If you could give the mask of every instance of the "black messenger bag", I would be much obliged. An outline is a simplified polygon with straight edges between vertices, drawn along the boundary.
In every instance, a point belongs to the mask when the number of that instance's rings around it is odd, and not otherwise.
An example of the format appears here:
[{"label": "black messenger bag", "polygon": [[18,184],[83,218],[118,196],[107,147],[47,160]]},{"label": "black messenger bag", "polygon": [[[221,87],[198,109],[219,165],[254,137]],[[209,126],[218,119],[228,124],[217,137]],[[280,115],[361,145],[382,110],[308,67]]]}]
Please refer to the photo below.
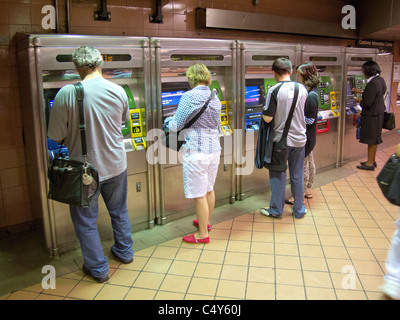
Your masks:
[{"label": "black messenger bag", "polygon": [[60,157],[60,151],[52,161],[48,169],[49,189],[48,198],[55,201],[85,208],[89,208],[91,200],[99,188],[99,177],[97,169],[87,163],[86,159],[87,153],[85,127],[84,119],[83,102],[84,93],[82,83],[78,83],[73,85],[75,86],[79,107],[80,129],[81,136],[82,154],[84,158],[84,162],[82,162],[66,159]]},{"label": "black messenger bag", "polygon": [[272,152],[271,159],[271,163],[264,163],[264,167],[272,171],[282,172],[287,170],[287,137],[291,121],[293,116],[297,101],[299,92],[299,87],[298,83],[295,83],[295,91],[293,100],[289,114],[286,121],[283,133],[281,138],[278,142],[274,142]]}]

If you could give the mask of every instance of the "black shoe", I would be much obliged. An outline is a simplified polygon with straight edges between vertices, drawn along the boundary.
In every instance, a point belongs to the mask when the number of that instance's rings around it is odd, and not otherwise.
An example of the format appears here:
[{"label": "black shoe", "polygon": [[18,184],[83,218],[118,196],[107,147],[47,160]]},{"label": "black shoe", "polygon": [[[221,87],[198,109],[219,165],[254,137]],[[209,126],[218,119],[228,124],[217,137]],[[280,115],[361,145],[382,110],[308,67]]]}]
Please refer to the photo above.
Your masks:
[{"label": "black shoe", "polygon": [[294,199],[293,201],[288,199],[285,199],[285,203],[288,204],[293,205],[294,203]]},{"label": "black shoe", "polygon": [[109,280],[109,276],[108,275],[102,278],[99,278],[92,275],[89,269],[88,270],[84,264],[82,267],[82,269],[83,273],[88,276],[92,277],[93,279],[99,283],[101,283],[105,282]]},{"label": "black shoe", "polygon": [[374,171],[375,167],[373,166],[369,166],[365,164],[357,166],[356,167],[356,168],[364,170],[373,171]]},{"label": "black shoe", "polygon": [[[373,166],[376,168],[377,167],[377,163],[375,162],[373,162]],[[360,165],[365,165],[366,164],[366,160],[365,162],[360,162]]]},{"label": "black shoe", "polygon": [[114,253],[113,249],[111,247],[111,252],[114,257],[118,260],[122,262],[124,264],[129,264],[133,262],[133,257],[130,259],[123,259],[118,256]]}]

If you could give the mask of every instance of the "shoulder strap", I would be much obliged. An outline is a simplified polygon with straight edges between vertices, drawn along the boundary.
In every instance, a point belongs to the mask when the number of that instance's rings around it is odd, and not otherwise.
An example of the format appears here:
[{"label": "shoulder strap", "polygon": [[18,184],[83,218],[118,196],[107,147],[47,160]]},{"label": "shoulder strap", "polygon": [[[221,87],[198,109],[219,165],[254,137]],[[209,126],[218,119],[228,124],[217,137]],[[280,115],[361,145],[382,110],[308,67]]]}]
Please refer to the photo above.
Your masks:
[{"label": "shoulder strap", "polygon": [[74,85],[76,92],[76,96],[78,101],[79,111],[79,122],[80,120],[79,126],[81,138],[81,141],[82,155],[85,156],[87,155],[86,136],[86,132],[85,131],[86,127],[84,119],[84,111],[83,104],[84,94],[84,90],[83,86],[81,82],[79,82],[75,84]]},{"label": "shoulder strap", "polygon": [[315,95],[318,99],[318,93],[314,91],[311,91],[307,94],[315,94]]},{"label": "shoulder strap", "polygon": [[207,101],[205,103],[200,111],[184,126],[182,130],[187,129],[195,123],[205,110],[209,104],[211,100],[214,96],[214,91],[211,91],[211,94]]},{"label": "shoulder strap", "polygon": [[293,116],[297,101],[299,92],[299,86],[297,82],[295,82],[295,89],[294,96],[289,114],[285,124],[285,127],[283,132],[282,137],[287,137],[291,121]]}]

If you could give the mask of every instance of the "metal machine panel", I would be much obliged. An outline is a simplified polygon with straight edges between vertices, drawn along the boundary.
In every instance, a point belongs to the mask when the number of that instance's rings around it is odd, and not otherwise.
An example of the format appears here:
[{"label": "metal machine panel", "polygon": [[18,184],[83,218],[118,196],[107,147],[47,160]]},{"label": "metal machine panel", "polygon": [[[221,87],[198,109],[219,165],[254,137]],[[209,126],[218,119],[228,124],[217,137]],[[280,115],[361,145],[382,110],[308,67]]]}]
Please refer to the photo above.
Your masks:
[{"label": "metal machine panel", "polygon": [[245,51],[247,54],[244,55],[244,62],[246,66],[256,66],[265,65],[272,66],[272,64],[277,58],[286,57],[295,65],[296,65],[298,59],[297,57],[300,50],[300,46],[298,44],[278,42],[269,42],[249,41],[240,42],[240,49]]},{"label": "metal machine panel", "polygon": [[340,157],[340,162],[344,163],[366,153],[366,145],[361,143],[356,138],[356,130],[355,120],[360,110],[360,108],[354,100],[355,96],[362,96],[351,93],[351,88],[355,87],[359,89],[364,89],[366,84],[366,80],[362,73],[362,69],[361,66],[366,62],[372,60],[377,62],[378,54],[378,49],[368,48],[345,48],[344,80],[342,89],[343,93],[343,98],[346,103],[344,104],[343,108],[345,116],[342,120],[343,122],[342,147]]},{"label": "metal machine panel", "polygon": [[[128,176],[128,191],[129,195],[127,201],[128,211],[130,215],[132,232],[133,231],[144,229],[148,227],[148,202],[146,197],[140,196],[139,193],[147,194],[147,176],[145,172],[141,174],[131,175]],[[58,247],[60,253],[69,251],[78,247],[79,243],[78,239],[75,234],[69,211],[69,206],[52,201],[50,205],[54,206],[53,211],[55,211],[57,215],[55,221],[55,225]],[[99,213],[97,222],[99,234],[102,240],[112,238],[113,232],[108,212],[102,197],[99,197]]]},{"label": "metal machine panel", "polygon": [[[272,65],[275,60],[282,57],[288,58],[292,62],[294,69],[298,63],[300,50],[300,45],[289,43],[267,42],[254,41],[239,41],[240,55],[238,60],[240,65],[240,77],[239,98],[237,117],[237,128],[241,129],[241,136],[240,138],[243,148],[238,147],[241,151],[240,157],[246,159],[246,163],[242,165],[237,165],[237,169],[240,174],[237,177],[236,199],[243,200],[246,196],[258,191],[265,191],[267,186],[269,185],[268,170],[255,168],[254,161],[258,136],[259,123],[261,121],[261,115],[268,89],[276,83],[272,71]],[[249,90],[258,90],[259,97],[254,102],[248,94]],[[294,71],[293,78],[296,76]]]},{"label": "metal machine panel", "polygon": [[[236,79],[236,60],[235,42],[226,40],[158,38],[151,38],[151,54],[155,61],[155,67],[153,77],[153,109],[156,116],[155,125],[158,129],[163,127],[163,112],[162,97],[163,87],[168,83],[168,88],[172,90],[174,83],[187,82],[185,71],[192,63],[203,62],[211,71],[213,83],[220,90],[219,97],[223,96],[227,106],[227,115],[229,119],[229,126],[232,130],[234,126]],[[155,174],[156,193],[157,224],[163,224],[182,215],[194,213],[194,202],[185,200],[183,195],[182,168],[180,163],[173,164],[168,163],[156,165]],[[217,180],[214,187],[217,201],[234,202],[234,171],[232,167],[233,159],[233,141],[224,135],[220,141],[223,149],[221,154],[220,169],[224,168],[223,174],[218,174]],[[225,143],[230,140],[230,145]],[[173,184],[174,188],[170,189]]]},{"label": "metal machine panel", "polygon": [[[142,108],[144,119],[149,120],[147,124],[143,123],[141,128],[148,130],[152,129],[152,119],[151,108],[146,108],[146,104],[151,105],[151,94],[149,90],[150,82],[149,51],[147,39],[130,37],[114,37],[63,35],[18,35],[18,50],[20,79],[26,78],[27,73],[31,83],[26,83],[22,80],[21,93],[25,98],[28,92],[31,98],[25,109],[33,116],[23,125],[27,135],[32,137],[31,148],[34,152],[33,157],[35,169],[29,180],[30,188],[33,192],[35,199],[41,198],[40,210],[43,220],[45,241],[52,255],[56,256],[75,243],[73,227],[70,219],[68,206],[47,199],[47,169],[49,161],[50,141],[46,142],[47,121],[51,100],[62,86],[76,82],[80,80],[71,59],[72,52],[80,45],[91,45],[99,49],[105,61],[103,67],[103,77],[122,86],[128,93],[130,108]],[[152,201],[152,189],[148,187],[152,177],[152,168],[146,161],[146,150],[134,150],[134,140],[129,144],[125,143],[134,152],[127,152],[128,172],[128,184],[130,181],[136,185],[128,187],[128,206],[133,209],[129,212],[133,230],[139,226],[143,228],[151,226],[154,220]],[[99,205],[98,227],[101,234],[109,234],[110,223],[109,218],[101,218],[109,215],[104,205]],[[129,127],[124,131],[128,136],[127,142],[131,140]]]},{"label": "metal machine panel", "polygon": [[199,61],[207,64],[207,66],[232,66],[232,59],[233,59],[231,51],[234,47],[230,48],[235,42],[228,40],[200,39],[190,39],[184,38],[180,39],[168,38],[153,38],[153,42],[155,46],[159,46],[162,48],[159,59],[163,67],[177,67],[181,66],[186,67],[191,64]]},{"label": "metal machine panel", "polygon": [[302,52],[300,64],[306,61],[310,61],[316,66],[321,77],[321,83],[318,87],[319,101],[319,109],[317,127],[317,138],[316,145],[313,151],[315,163],[317,169],[321,168],[339,166],[340,142],[342,127],[340,119],[343,115],[342,110],[342,91],[344,52],[344,48],[335,46],[306,45],[302,47]]}]

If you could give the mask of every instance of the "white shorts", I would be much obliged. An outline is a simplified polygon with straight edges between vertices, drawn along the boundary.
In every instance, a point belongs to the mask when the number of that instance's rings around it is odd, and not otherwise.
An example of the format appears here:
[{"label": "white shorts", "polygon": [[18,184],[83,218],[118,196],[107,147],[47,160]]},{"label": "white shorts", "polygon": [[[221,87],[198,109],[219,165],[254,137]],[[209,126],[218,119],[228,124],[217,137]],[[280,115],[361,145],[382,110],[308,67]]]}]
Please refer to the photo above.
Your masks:
[{"label": "white shorts", "polygon": [[211,154],[202,153],[189,150],[182,148],[182,157],[183,179],[185,197],[189,199],[202,197],[213,190],[214,185],[218,171],[218,167],[220,160],[220,150]]}]

